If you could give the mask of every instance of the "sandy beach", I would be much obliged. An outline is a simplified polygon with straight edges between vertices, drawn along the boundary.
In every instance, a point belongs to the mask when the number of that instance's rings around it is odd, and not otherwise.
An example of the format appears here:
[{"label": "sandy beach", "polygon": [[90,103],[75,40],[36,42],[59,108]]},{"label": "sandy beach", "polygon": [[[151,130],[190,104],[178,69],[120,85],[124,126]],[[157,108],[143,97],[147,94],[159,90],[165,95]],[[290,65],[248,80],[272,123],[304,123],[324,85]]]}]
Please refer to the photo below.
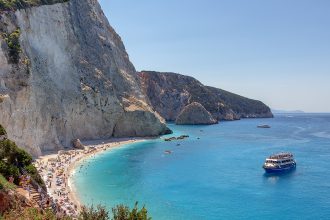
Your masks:
[{"label": "sandy beach", "polygon": [[67,215],[75,216],[81,208],[81,204],[77,196],[74,185],[72,182],[71,178],[74,171],[80,163],[93,156],[99,153],[114,149],[124,145],[147,140],[146,138],[115,138],[113,139],[105,140],[87,141],[83,142],[86,150],[78,149],[69,149],[43,155],[37,159],[35,165],[39,173],[45,182],[47,189],[47,193],[50,198],[56,205],[56,209]]}]

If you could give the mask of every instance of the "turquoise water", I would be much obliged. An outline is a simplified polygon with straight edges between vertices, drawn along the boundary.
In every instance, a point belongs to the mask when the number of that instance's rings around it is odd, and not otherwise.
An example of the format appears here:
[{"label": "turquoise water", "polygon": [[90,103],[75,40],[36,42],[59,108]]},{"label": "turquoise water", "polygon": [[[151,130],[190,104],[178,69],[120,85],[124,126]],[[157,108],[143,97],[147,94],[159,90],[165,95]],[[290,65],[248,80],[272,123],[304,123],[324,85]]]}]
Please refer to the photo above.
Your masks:
[{"label": "turquoise water", "polygon": [[[324,114],[304,114],[300,115],[278,115],[273,119],[249,119],[232,122],[223,122],[217,125],[207,126],[180,126],[170,125],[176,135],[183,134],[189,134],[190,138],[183,141],[166,142],[161,140],[148,141],[131,145],[101,154],[89,160],[81,170],[76,172],[73,179],[79,194],[80,200],[85,204],[104,204],[109,208],[120,203],[133,205],[135,201],[145,204],[154,219],[282,219],[330,219],[330,115]],[[294,153],[297,161],[297,171],[288,174],[276,176],[265,176],[262,167],[265,157],[278,151],[290,151]],[[259,124],[270,124],[272,129],[265,129],[255,128]],[[173,154],[164,154],[164,150],[172,150]]]}]

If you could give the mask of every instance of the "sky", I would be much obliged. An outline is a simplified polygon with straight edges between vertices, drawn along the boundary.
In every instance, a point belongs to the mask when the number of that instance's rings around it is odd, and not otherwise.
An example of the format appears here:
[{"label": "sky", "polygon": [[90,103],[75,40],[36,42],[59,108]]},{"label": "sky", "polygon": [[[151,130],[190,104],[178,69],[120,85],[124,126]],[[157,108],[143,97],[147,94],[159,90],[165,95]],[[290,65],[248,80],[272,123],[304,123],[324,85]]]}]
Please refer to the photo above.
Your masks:
[{"label": "sky", "polygon": [[204,84],[220,88],[251,98],[261,100],[273,109],[294,110],[303,110],[307,112],[330,112],[330,0],[324,0],[154,0],[99,0],[102,7],[111,25],[121,37],[132,62],[138,71],[143,70],[149,70],[165,72],[174,72],[195,77]]}]

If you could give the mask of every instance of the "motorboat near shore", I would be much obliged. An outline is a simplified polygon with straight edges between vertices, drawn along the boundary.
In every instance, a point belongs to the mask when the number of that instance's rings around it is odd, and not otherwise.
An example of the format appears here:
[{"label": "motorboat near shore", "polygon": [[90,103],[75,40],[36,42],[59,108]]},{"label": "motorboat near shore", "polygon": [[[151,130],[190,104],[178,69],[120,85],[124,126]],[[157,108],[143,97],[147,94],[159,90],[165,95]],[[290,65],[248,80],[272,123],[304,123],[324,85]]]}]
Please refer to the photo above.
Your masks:
[{"label": "motorboat near shore", "polygon": [[263,166],[263,167],[267,174],[268,173],[278,173],[290,171],[296,168],[296,161],[295,161],[292,153],[287,152],[285,153],[280,153],[269,156],[266,160]]}]

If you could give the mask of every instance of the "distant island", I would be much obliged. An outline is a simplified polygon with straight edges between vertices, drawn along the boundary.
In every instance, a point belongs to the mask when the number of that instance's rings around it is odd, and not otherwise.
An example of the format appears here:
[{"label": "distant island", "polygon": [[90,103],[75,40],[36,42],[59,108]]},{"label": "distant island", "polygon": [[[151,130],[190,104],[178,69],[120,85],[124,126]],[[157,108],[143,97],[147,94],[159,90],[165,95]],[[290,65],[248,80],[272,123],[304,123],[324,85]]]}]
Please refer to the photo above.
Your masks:
[{"label": "distant island", "polygon": [[272,113],[277,114],[296,114],[307,113],[301,110],[280,110],[272,109],[272,111],[271,109]]}]

